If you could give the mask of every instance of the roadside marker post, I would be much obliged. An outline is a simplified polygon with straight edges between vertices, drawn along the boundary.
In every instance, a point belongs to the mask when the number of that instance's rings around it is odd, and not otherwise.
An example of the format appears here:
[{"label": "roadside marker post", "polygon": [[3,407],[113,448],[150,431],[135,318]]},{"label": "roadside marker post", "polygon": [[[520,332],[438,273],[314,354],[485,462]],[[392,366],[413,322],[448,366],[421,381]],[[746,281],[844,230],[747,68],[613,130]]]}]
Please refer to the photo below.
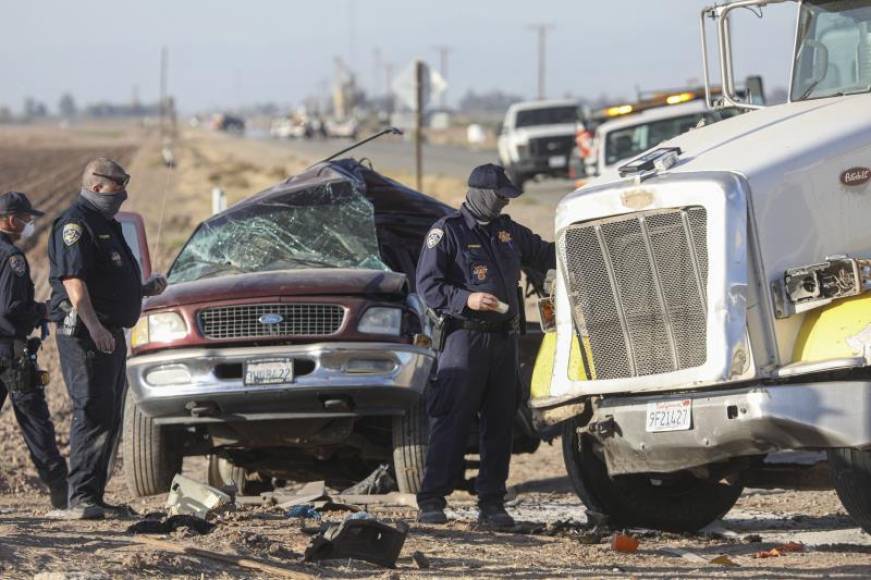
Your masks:
[{"label": "roadside marker post", "polygon": [[214,215],[223,211],[226,209],[226,196],[224,191],[220,187],[216,187],[212,189],[212,214]]}]

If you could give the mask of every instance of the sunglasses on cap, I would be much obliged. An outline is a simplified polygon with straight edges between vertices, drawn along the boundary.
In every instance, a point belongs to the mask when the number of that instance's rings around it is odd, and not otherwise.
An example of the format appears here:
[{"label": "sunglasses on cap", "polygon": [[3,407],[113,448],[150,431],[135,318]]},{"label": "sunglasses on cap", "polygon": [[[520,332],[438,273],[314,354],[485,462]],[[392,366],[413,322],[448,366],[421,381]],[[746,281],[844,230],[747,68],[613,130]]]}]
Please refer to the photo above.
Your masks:
[{"label": "sunglasses on cap", "polygon": [[94,172],[92,175],[105,178],[111,181],[121,187],[126,187],[130,180],[130,176],[126,174],[120,177],[101,173]]}]

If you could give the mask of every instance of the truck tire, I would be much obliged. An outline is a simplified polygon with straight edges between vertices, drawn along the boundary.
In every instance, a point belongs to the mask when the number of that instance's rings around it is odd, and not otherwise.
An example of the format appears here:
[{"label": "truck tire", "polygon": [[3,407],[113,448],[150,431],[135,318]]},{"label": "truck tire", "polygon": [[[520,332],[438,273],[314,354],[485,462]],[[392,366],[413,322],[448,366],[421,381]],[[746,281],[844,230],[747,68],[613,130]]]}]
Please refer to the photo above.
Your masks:
[{"label": "truck tire", "polygon": [[155,425],[153,419],[144,414],[133,401],[133,396],[128,392],[125,401],[122,450],[124,468],[128,487],[131,493],[138,497],[150,496],[168,492],[173,478],[182,469],[183,457],[180,440],[170,428]]},{"label": "truck tire", "polygon": [[424,407],[423,396],[419,401],[412,405],[403,416],[394,417],[392,429],[393,453],[394,470],[399,491],[403,493],[417,493],[421,490],[429,436],[429,422]]},{"label": "truck tire", "polygon": [[236,466],[226,459],[214,454],[209,456],[209,460],[207,478],[209,485],[217,488],[230,487],[234,487],[238,495],[246,495],[250,487],[248,484],[247,471],[245,468]]},{"label": "truck tire", "polygon": [[638,527],[678,532],[689,532],[698,530],[725,515],[741,495],[742,485],[698,479],[690,474],[657,484],[649,477],[641,475],[630,475],[610,478],[604,461],[596,455],[592,447],[592,438],[586,435],[580,436],[580,447],[576,421],[569,421],[563,430],[563,449],[566,468],[575,491],[588,509],[608,516],[615,527]]},{"label": "truck tire", "polygon": [[842,504],[852,519],[867,533],[871,533],[871,452],[864,451],[854,448],[829,449],[828,455],[834,487]]}]

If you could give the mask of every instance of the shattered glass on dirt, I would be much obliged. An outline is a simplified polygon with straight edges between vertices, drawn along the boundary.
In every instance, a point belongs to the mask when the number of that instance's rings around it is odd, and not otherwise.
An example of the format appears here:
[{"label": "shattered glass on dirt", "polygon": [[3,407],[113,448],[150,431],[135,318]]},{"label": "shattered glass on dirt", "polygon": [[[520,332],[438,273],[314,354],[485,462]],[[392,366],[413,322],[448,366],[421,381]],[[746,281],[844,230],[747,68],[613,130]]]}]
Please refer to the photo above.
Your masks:
[{"label": "shattered glass on dirt", "polygon": [[245,273],[310,268],[353,268],[390,270],[382,261],[379,251],[372,204],[362,195],[354,191],[348,182],[340,181],[316,186],[254,203],[243,204],[235,211],[231,209],[222,216],[205,222],[196,231],[178,256],[168,276],[170,283],[188,282],[205,278]]}]

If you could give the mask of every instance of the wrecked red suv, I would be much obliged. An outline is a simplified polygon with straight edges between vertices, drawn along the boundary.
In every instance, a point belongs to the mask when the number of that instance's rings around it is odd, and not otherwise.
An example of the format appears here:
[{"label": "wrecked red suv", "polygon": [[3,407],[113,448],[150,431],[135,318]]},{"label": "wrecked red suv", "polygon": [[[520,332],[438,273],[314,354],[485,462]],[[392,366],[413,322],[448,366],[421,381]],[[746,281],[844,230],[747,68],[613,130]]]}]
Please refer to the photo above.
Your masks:
[{"label": "wrecked red suv", "polygon": [[387,178],[348,158],[317,165],[202,222],[185,244],[168,273],[169,286],[164,294],[146,300],[142,317],[132,332],[124,426],[124,464],[130,490],[139,496],[166,492],[186,455],[209,455],[208,480],[213,485],[234,485],[243,492],[276,479],[356,481],[382,463],[392,464],[400,491],[417,492],[422,475],[428,427],[420,402],[435,362],[424,307],[411,286],[423,238],[433,222],[451,211],[450,207]]}]

